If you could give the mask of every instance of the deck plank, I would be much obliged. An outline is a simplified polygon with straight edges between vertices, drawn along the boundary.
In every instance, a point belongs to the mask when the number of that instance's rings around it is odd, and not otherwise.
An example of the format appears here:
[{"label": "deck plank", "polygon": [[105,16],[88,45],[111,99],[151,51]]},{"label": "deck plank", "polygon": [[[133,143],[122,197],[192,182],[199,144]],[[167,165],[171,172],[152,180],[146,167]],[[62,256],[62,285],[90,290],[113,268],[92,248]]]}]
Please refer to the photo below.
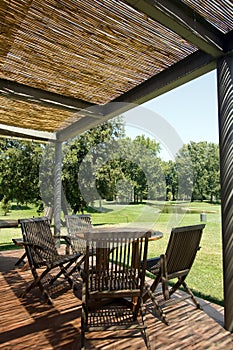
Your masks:
[{"label": "deck plank", "polygon": [[[81,289],[74,295],[73,291],[65,285],[53,295],[54,306],[47,305],[41,298],[40,291],[35,289],[23,299],[17,297],[31,279],[30,270],[23,271],[14,265],[21,254],[22,250],[0,252],[0,334],[0,349],[8,350],[35,349],[46,349],[67,350],[80,349],[81,305]],[[183,301],[167,311],[170,323],[169,327],[162,323],[153,312],[153,308],[150,302],[147,303],[147,323],[152,350],[159,349],[164,350],[191,349],[196,350],[233,349],[233,335],[223,328],[223,307],[199,299],[205,311],[197,310],[189,300]],[[97,332],[88,334],[87,349],[118,350],[128,349],[137,350],[146,349],[144,341],[140,333],[124,332]]]}]

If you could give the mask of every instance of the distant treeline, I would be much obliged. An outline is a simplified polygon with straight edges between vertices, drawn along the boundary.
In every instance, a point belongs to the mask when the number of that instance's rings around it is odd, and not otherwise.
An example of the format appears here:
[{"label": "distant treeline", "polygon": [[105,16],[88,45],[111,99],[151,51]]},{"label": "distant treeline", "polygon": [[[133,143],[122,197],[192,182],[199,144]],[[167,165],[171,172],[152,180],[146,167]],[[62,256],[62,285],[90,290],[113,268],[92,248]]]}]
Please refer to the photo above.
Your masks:
[{"label": "distant treeline", "polygon": [[[141,202],[147,199],[168,200],[187,199],[216,201],[220,200],[219,146],[213,143],[203,142],[185,144],[179,151],[174,160],[164,161],[160,158],[160,145],[157,141],[143,135],[138,136],[134,139],[127,138],[121,118],[112,120],[86,132],[74,139],[63,143],[62,183],[63,187],[63,205],[67,202],[74,212],[81,211],[95,200],[102,198],[122,202]],[[53,204],[54,190],[55,148],[54,144],[49,144],[2,138],[0,142],[0,198],[3,209],[7,211],[12,200],[20,204],[36,203],[40,207]]]}]

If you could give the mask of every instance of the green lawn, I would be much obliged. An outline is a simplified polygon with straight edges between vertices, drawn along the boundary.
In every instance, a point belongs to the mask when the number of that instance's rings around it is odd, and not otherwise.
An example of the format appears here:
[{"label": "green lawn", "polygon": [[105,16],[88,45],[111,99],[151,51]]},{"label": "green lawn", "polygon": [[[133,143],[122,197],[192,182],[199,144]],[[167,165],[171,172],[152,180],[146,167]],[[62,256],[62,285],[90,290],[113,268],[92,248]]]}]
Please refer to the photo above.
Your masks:
[{"label": "green lawn", "polygon": [[[133,222],[137,223],[140,222],[148,223],[155,229],[164,232],[164,238],[158,241],[150,242],[149,249],[149,257],[156,256],[165,251],[169,236],[172,227],[185,225],[200,224],[200,213],[205,212],[207,216],[207,220],[201,243],[201,249],[198,253],[192,269],[188,278],[189,285],[195,293],[205,298],[213,301],[217,303],[223,304],[222,267],[221,223],[220,219],[220,205],[216,205],[197,202],[188,204],[184,202],[180,202],[177,212],[173,211],[174,206],[168,205],[164,206],[157,202],[147,204],[131,205],[124,206],[111,203],[102,203],[102,212],[93,212],[92,215],[94,225],[99,224],[111,224]],[[20,229],[12,228],[10,229],[0,229],[0,249],[12,248],[12,237],[21,237]],[[6,217],[0,210],[0,219],[15,219],[39,216],[35,208],[31,207],[12,210]]]},{"label": "green lawn", "polygon": [[[24,206],[17,208],[17,206],[16,205],[12,205],[12,210],[5,216],[1,208],[0,209],[0,220],[11,220],[18,219],[27,218],[35,216],[38,216],[38,214],[35,207],[31,206],[27,207],[28,206]],[[5,249],[13,248],[16,246],[12,246],[12,237],[17,238],[22,236],[20,228],[7,228],[1,229],[0,227],[0,250]]]}]

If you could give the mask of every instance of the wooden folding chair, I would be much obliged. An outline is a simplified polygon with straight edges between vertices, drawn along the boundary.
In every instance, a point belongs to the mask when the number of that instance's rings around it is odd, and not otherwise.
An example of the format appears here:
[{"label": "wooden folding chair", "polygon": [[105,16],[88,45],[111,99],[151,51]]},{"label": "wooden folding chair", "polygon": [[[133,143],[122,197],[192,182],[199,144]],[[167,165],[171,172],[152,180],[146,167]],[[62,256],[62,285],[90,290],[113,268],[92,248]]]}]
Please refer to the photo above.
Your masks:
[{"label": "wooden folding chair", "polygon": [[[160,257],[152,258],[147,260],[147,265],[146,269],[155,276],[155,280],[151,286],[146,285],[146,293],[143,298],[144,302],[150,297],[161,318],[164,323],[168,324],[168,321],[162,307],[170,305],[175,302],[176,303],[187,298],[191,298],[197,308],[201,308],[200,305],[185,281],[190,271],[196,256],[197,251],[200,249],[200,242],[205,224],[198,225],[188,226],[173,228],[172,230],[165,254],[160,255]],[[179,298],[175,300],[171,300],[171,296],[181,287],[183,287],[186,294],[183,298]],[[157,301],[157,297],[162,295],[164,302],[160,306]],[[173,286],[169,287],[169,281],[174,279],[177,281]],[[162,292],[157,292],[156,290],[160,283],[162,286]]]},{"label": "wooden folding chair", "polygon": [[[145,342],[149,350],[150,346],[145,319],[145,310],[143,306],[142,298],[145,278],[145,272],[149,233],[143,235],[139,238],[134,238],[131,231],[127,236],[119,232],[114,234],[111,232],[107,235],[105,230],[103,234],[94,232],[92,237],[87,237],[87,243],[84,268],[82,272],[83,283],[82,302],[82,314],[81,323],[82,341],[81,348],[85,350],[85,336],[86,332],[110,330],[125,330],[138,329],[144,332]],[[140,266],[140,260],[144,262]]]},{"label": "wooden folding chair", "polygon": [[21,226],[23,238],[23,244],[25,248],[28,261],[34,280],[21,295],[22,298],[33,288],[37,286],[41,289],[42,295],[46,297],[48,303],[52,305],[52,300],[46,287],[44,281],[49,280],[48,285],[50,286],[62,276],[66,278],[72,288],[73,286],[73,281],[70,276],[76,269],[77,262],[81,254],[64,255],[60,255],[57,250],[50,226],[50,222],[49,218],[44,218],[40,217],[40,218],[25,219],[19,220]]},{"label": "wooden folding chair", "polygon": [[[16,267],[22,263],[24,263],[22,270],[26,270],[29,266],[29,263],[24,261],[24,260],[26,257],[26,251],[24,251],[24,252],[20,258],[19,258],[15,264]],[[53,214],[54,211],[52,207],[47,207],[47,205],[44,209],[44,212],[43,217],[47,217],[49,219],[50,223],[52,222]],[[22,238],[12,238],[13,243],[18,246],[23,246],[23,242]],[[19,220],[17,220],[17,227],[19,223]]]},{"label": "wooden folding chair", "polygon": [[72,252],[75,254],[78,253],[83,255],[85,253],[86,247],[86,242],[81,236],[80,238],[80,233],[90,229],[93,227],[92,224],[92,220],[91,215],[87,214],[82,214],[80,215],[66,215],[65,217],[67,229],[67,234],[66,241],[70,247]]}]

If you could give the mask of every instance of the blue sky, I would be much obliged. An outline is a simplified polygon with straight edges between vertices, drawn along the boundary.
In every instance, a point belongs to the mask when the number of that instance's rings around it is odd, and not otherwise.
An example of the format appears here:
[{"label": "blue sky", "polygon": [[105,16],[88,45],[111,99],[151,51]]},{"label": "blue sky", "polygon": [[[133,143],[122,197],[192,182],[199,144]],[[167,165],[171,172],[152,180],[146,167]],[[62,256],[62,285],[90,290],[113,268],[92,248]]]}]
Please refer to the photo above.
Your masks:
[{"label": "blue sky", "polygon": [[[175,143],[180,145],[179,138],[182,144],[186,144],[191,141],[198,142],[203,141],[219,143],[218,128],[217,86],[216,71],[215,70],[198,78],[156,98],[140,106],[139,111],[140,117],[135,114],[132,119],[138,118],[139,121],[136,127],[126,123],[126,134],[132,138],[139,134],[143,134],[159,142],[161,147],[160,157],[165,160],[174,159],[173,146],[169,145],[169,138],[173,137]],[[147,111],[151,111],[154,116],[158,115],[161,118],[154,118],[156,122],[153,122],[153,117]],[[159,139],[160,132],[162,128],[163,140]],[[159,131],[150,134],[151,129]],[[168,136],[164,138],[164,133],[167,133]],[[167,125],[163,124],[165,119]],[[172,131],[173,128],[176,134]]]},{"label": "blue sky", "polygon": [[175,129],[183,141],[184,143],[204,141],[217,143],[219,142],[218,133],[218,120],[217,97],[217,87],[216,72],[215,70],[200,77],[152,100],[144,104],[144,107],[151,109],[169,122]]}]

